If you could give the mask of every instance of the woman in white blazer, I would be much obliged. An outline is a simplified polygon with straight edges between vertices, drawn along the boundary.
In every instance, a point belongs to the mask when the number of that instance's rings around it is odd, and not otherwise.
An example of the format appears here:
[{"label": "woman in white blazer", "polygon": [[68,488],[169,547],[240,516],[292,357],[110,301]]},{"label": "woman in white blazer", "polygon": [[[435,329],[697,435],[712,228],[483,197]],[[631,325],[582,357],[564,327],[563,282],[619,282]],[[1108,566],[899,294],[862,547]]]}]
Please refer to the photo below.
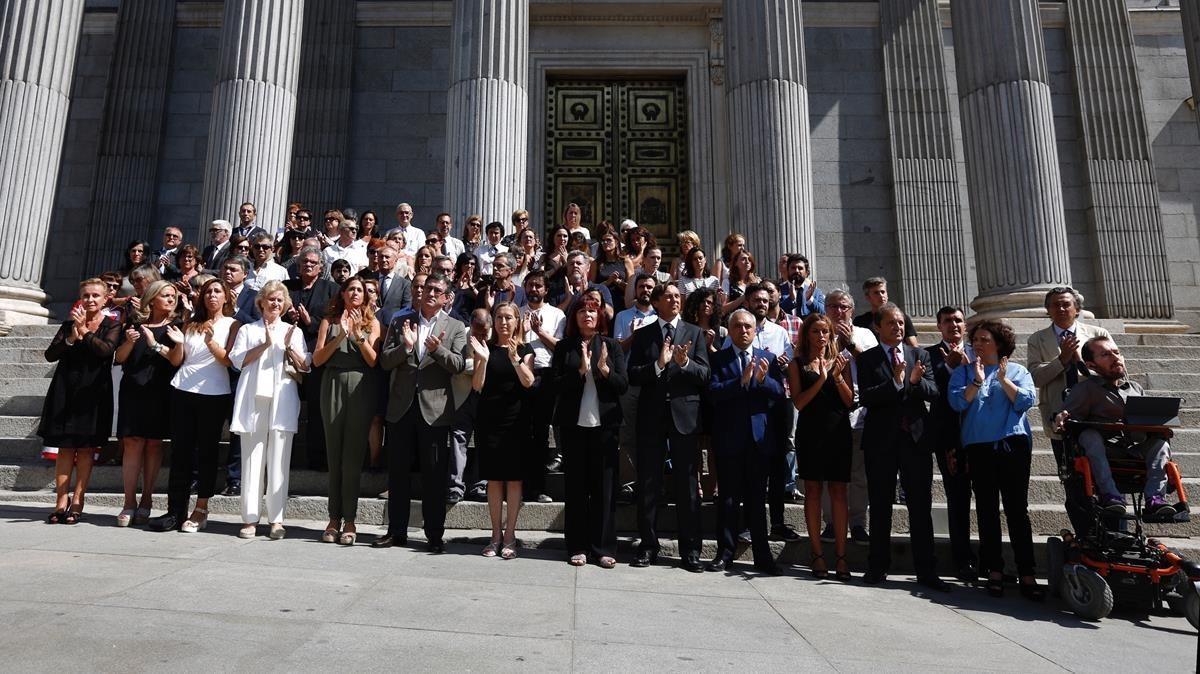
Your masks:
[{"label": "woman in white blazer", "polygon": [[263,318],[240,327],[229,356],[233,366],[241,371],[236,392],[230,430],[242,437],[242,481],[241,502],[244,525],[238,535],[242,538],[254,538],[260,516],[260,499],[263,493],[263,476],[266,472],[266,507],[272,541],[282,539],[286,533],[282,524],[287,497],[291,449],[300,409],[299,385],[286,371],[285,361],[299,372],[307,372],[311,363],[302,333],[280,319],[291,307],[289,292],[281,282],[271,280],[259,292],[255,302]]}]

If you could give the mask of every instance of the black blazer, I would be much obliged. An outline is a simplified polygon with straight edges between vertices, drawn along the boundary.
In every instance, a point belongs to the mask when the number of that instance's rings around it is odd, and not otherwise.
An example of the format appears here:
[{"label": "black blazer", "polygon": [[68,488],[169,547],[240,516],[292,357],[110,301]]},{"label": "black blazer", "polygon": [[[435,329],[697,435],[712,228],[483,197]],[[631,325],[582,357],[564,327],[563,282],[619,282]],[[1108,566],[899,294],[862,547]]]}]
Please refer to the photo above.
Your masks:
[{"label": "black blazer", "polygon": [[[599,400],[600,426],[613,430],[619,428],[623,418],[619,397],[629,388],[624,354],[619,342],[612,338],[598,335],[593,337],[589,346],[591,357],[591,369]],[[556,405],[553,418],[557,426],[574,426],[578,424],[579,409],[585,383],[585,378],[579,374],[581,337],[571,336],[559,341],[554,350],[549,375],[553,380],[549,383],[556,398]],[[597,367],[601,340],[607,345],[609,372],[607,377],[600,376]]]},{"label": "black blazer", "polygon": [[261,314],[256,304],[257,292],[248,286],[243,284],[242,290],[237,297],[235,305],[235,311],[233,318],[243,325],[255,322],[261,318]]},{"label": "black blazer", "polygon": [[709,384],[710,371],[706,341],[699,327],[680,320],[674,336],[674,344],[691,343],[688,366],[681,368],[672,359],[660,375],[654,370],[663,344],[663,336],[659,321],[655,320],[636,331],[629,352],[629,382],[641,386],[638,404],[638,432],[661,423],[662,406],[669,394],[672,419],[679,433],[690,434],[701,432],[701,394]]},{"label": "black blazer", "polygon": [[[311,321],[309,325],[305,326],[298,321],[296,323],[304,335],[306,344],[311,352],[315,345],[321,320],[325,318],[330,302],[337,294],[339,290],[338,286],[330,280],[318,277],[309,293],[305,293],[301,279],[289,279],[283,283],[288,289],[294,307],[304,306],[310,317]],[[303,295],[307,295],[307,301],[301,301]]]},{"label": "black blazer", "polygon": [[939,394],[936,400],[932,402],[930,411],[931,439],[935,451],[943,453],[949,449],[957,449],[961,447],[960,414],[949,405],[948,399],[950,379],[954,369],[947,365],[945,346],[940,341],[938,344],[924,348],[930,360]]},{"label": "black blazer", "polygon": [[[893,383],[892,368],[883,343],[861,354],[857,360],[857,368],[860,402],[867,410],[864,425],[862,443],[864,450],[885,450],[892,447],[901,433],[901,424],[906,418],[909,423],[909,434],[917,444],[927,443],[931,435],[925,432],[928,425],[926,403],[936,401],[939,393],[928,354],[925,350],[900,343],[906,361],[902,387],[898,391]],[[916,361],[924,362],[925,374],[915,386],[908,381]]]}]

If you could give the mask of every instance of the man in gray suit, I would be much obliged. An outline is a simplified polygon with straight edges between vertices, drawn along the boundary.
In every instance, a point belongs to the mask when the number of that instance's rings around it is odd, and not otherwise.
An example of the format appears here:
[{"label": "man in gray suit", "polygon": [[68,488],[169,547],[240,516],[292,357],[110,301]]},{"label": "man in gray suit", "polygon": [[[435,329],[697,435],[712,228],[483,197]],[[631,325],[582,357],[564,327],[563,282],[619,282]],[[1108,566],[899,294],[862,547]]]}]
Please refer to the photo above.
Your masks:
[{"label": "man in gray suit", "polygon": [[378,250],[378,262],[379,266],[377,278],[380,286],[380,301],[381,307],[389,317],[400,310],[409,306],[411,302],[412,288],[408,280],[394,269],[398,258],[398,251],[390,246],[384,246]]},{"label": "man in gray suit", "polygon": [[410,506],[410,470],[413,452],[417,451],[422,475],[422,513],[429,552],[444,553],[443,537],[446,511],[445,486],[450,452],[448,434],[455,409],[451,378],[464,370],[463,348],[466,342],[465,326],[442,311],[450,283],[441,274],[432,274],[426,279],[417,314],[400,319],[401,325],[391,326],[379,360],[384,370],[392,370],[388,406],[386,411],[389,476],[389,532],[372,543],[373,547],[383,548],[406,543]]}]

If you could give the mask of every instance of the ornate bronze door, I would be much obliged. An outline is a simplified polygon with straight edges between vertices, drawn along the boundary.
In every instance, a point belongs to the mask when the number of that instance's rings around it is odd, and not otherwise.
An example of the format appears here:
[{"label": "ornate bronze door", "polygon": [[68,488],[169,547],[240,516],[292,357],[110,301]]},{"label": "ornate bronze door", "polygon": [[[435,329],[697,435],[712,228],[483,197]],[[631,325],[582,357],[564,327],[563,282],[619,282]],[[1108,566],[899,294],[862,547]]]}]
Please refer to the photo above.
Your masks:
[{"label": "ornate bronze door", "polygon": [[685,93],[683,80],[652,80],[595,81],[573,79],[548,81],[545,195],[544,216],[547,228],[559,223],[566,204],[573,202],[581,205],[583,225],[591,230],[600,219],[616,223],[630,217],[651,231],[669,251],[675,247],[674,234],[688,223],[688,170]]}]

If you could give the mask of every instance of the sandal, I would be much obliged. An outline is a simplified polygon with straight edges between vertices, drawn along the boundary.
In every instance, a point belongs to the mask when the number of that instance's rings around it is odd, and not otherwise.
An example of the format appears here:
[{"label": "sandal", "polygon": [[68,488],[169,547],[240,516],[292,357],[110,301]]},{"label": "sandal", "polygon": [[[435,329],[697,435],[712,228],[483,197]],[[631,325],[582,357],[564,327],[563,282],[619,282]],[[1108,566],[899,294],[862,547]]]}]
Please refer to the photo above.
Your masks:
[{"label": "sandal", "polygon": [[59,524],[63,522],[66,516],[66,511],[62,510],[56,510],[49,515],[46,520],[47,524]]},{"label": "sandal", "polygon": [[323,532],[320,540],[324,543],[336,543],[338,540],[339,533],[337,529],[332,528],[328,528]]},{"label": "sandal", "polygon": [[135,509],[123,509],[119,514],[116,521],[116,525],[122,528],[130,526],[130,525],[135,514]]},{"label": "sandal", "polygon": [[60,523],[71,525],[77,524],[83,517],[83,512],[68,512],[65,517]]},{"label": "sandal", "polygon": [[580,553],[571,556],[568,561],[569,564],[573,566],[580,567],[585,565],[587,561],[587,557],[584,553]]},{"label": "sandal", "polygon": [[[197,508],[193,510],[193,516],[184,521],[179,530],[184,533],[194,533],[206,529],[208,521],[207,516],[209,512],[207,509]],[[195,518],[196,513],[205,516],[202,518]]]},{"label": "sandal", "polygon": [[985,587],[988,595],[994,597],[1002,597],[1004,593],[1003,577],[999,578],[994,578],[989,576],[985,583]]},{"label": "sandal", "polygon": [[355,544],[357,539],[357,535],[356,532],[342,532],[338,540],[338,545],[351,546]]},{"label": "sandal", "polygon": [[822,563],[822,566],[825,566],[823,554],[814,554],[810,562],[810,572],[813,577],[819,579],[824,579],[828,578],[829,574],[827,567],[820,569],[815,568],[814,566],[819,559]]},{"label": "sandal", "polygon": [[510,543],[505,543],[502,548],[500,555],[502,559],[508,560],[517,557],[516,549],[517,543],[515,539]]},{"label": "sandal", "polygon": [[238,537],[244,539],[252,539],[256,537],[256,525],[252,524],[245,525],[239,530]]},{"label": "sandal", "polygon": [[491,558],[497,556],[497,551],[501,544],[501,542],[497,540],[491,540],[485,547],[482,552],[482,556]]},{"label": "sandal", "polygon": [[[841,582],[849,582],[853,580],[853,575],[848,569],[845,571],[835,571],[834,576],[835,579]],[[835,563],[835,567],[841,564],[848,564],[844,555],[838,555]]]},{"label": "sandal", "polygon": [[616,567],[616,561],[613,557],[607,556],[602,556],[597,562],[600,567],[606,569],[610,569]]}]

